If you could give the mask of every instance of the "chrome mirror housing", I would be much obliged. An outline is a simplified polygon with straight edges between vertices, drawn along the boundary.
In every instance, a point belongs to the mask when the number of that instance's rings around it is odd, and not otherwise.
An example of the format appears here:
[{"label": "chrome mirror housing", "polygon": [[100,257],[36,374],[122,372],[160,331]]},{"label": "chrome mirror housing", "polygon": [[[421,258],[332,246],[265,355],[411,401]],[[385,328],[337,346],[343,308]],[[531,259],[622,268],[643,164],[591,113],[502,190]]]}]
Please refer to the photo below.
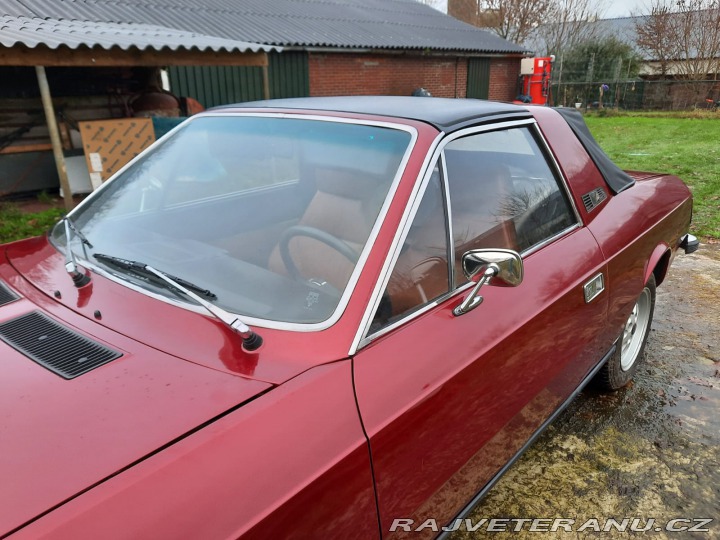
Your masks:
[{"label": "chrome mirror housing", "polygon": [[498,272],[493,277],[491,285],[500,284],[507,286],[517,286],[523,281],[523,263],[519,254],[515,251],[503,249],[477,249],[465,252],[462,257],[461,262],[464,273],[467,278],[474,281],[478,274],[484,273],[484,269],[494,264],[498,267]]},{"label": "chrome mirror housing", "polygon": [[453,311],[456,316],[462,315],[470,311],[482,303],[483,297],[478,294],[483,285],[517,286],[522,283],[524,271],[522,259],[516,251],[503,249],[476,249],[464,253],[461,260],[462,268],[466,278],[477,283],[466,299]]}]

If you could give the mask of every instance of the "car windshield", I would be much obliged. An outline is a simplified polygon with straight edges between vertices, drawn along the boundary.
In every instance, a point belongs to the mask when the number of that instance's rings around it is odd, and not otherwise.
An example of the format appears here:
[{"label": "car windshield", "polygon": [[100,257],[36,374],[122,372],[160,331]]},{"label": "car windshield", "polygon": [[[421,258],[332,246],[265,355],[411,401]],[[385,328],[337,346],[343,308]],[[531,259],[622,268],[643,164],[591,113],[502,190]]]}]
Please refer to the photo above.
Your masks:
[{"label": "car windshield", "polygon": [[[138,261],[212,291],[214,304],[251,319],[289,323],[309,324],[327,321],[336,311],[410,145],[411,132],[381,125],[353,123],[337,119],[319,119],[243,115],[220,115],[192,118],[128,167],[71,216],[75,226],[92,244],[87,247],[72,233],[70,245],[75,256],[152,293],[178,300],[173,292],[138,274],[121,270],[96,253]],[[65,250],[65,228],[57,225],[51,234],[54,244]]]}]

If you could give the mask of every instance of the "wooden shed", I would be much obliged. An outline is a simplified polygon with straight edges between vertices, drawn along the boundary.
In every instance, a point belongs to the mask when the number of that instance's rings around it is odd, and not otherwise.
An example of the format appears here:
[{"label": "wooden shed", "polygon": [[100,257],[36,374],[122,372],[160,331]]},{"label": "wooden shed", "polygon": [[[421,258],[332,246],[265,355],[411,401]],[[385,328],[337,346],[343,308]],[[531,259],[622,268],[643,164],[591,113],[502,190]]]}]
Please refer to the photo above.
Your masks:
[{"label": "wooden shed", "polygon": [[162,85],[160,68],[192,65],[221,66],[225,69],[252,68],[260,73],[259,91],[269,97],[268,68],[268,52],[278,53],[283,48],[227,39],[153,25],[134,23],[103,23],[19,16],[1,15],[0,20],[0,196],[44,189],[53,189],[66,184],[66,160],[83,151],[77,132],[79,122],[97,119],[128,117],[128,98],[153,85]]}]

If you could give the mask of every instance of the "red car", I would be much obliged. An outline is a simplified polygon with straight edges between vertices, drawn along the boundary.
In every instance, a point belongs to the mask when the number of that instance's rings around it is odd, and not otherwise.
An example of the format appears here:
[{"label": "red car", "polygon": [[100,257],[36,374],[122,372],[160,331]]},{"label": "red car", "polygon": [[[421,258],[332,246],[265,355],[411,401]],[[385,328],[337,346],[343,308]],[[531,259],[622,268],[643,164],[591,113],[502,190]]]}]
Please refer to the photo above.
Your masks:
[{"label": "red car", "polygon": [[46,236],[3,245],[0,263],[0,491],[0,534],[15,538],[342,538],[389,537],[429,518],[449,525],[470,508],[591,378],[611,390],[626,385],[639,365],[652,317],[656,290],[678,250],[696,250],[698,241],[688,233],[692,210],[691,193],[679,179],[668,175],[621,171],[601,152],[577,112],[467,100],[389,97],[350,97],[268,101],[212,110],[189,119],[129,164],[66,217]]}]

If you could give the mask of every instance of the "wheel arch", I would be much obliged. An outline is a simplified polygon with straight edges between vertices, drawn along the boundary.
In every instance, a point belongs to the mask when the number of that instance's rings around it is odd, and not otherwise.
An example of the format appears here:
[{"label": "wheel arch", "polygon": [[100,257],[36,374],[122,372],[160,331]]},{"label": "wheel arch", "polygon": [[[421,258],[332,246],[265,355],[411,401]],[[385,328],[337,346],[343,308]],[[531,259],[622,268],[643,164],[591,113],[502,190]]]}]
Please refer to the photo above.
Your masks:
[{"label": "wheel arch", "polygon": [[657,246],[653,251],[649,259],[645,269],[644,279],[643,283],[647,283],[648,280],[651,274],[654,274],[657,287],[664,281],[671,261],[671,250],[668,245],[663,243]]}]

